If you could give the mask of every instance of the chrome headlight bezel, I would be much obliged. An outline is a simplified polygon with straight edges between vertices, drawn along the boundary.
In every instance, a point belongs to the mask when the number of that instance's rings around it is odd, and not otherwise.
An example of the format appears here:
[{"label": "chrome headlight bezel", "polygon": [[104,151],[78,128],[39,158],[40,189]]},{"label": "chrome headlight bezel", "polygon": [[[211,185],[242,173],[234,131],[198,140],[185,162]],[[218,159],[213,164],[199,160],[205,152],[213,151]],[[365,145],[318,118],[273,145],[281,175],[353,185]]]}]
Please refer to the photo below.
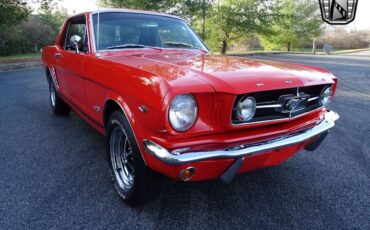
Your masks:
[{"label": "chrome headlight bezel", "polygon": [[322,91],[320,95],[320,104],[325,107],[331,102],[333,95],[333,90],[332,86],[327,86],[329,87],[325,87]]},{"label": "chrome headlight bezel", "polygon": [[[236,112],[237,118],[241,121],[246,122],[252,120],[255,114],[256,110],[256,101],[254,97],[250,96],[243,96],[245,97],[241,97],[236,104]],[[243,115],[243,111],[244,109],[244,114]],[[245,113],[246,111],[247,113],[246,115]]]},{"label": "chrome headlight bezel", "polygon": [[196,121],[198,116],[198,105],[196,100],[194,96],[190,94],[182,94],[174,97],[170,104],[168,112],[168,119],[171,126],[175,131],[182,132],[188,131],[191,127],[192,128]]}]

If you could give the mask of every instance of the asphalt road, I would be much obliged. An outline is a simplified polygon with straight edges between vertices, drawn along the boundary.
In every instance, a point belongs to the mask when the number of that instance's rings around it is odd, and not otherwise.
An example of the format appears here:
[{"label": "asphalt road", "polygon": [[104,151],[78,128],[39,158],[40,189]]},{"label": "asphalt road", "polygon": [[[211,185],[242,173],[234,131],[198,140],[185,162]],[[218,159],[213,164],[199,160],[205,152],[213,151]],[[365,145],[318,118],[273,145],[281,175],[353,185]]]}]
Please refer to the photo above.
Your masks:
[{"label": "asphalt road", "polygon": [[266,229],[277,228],[292,229],[370,229],[370,53],[336,56],[284,55],[263,56],[255,58],[274,59],[315,65],[327,68],[338,76],[340,83],[337,97],[330,107],[341,114],[341,119],[320,148],[315,152],[302,151],[280,166],[261,170],[239,176],[229,186],[217,181],[197,183],[186,183],[167,181],[162,195],[156,200],[141,208],[133,209],[126,206],[116,194],[109,176],[108,165],[105,158],[104,138],[73,113],[68,117],[57,117],[53,115],[49,106],[47,85],[42,68],[37,68],[0,74],[0,170],[0,229],[66,229],[75,228],[104,229],[108,228],[173,229],[203,228],[218,229],[247,229],[251,228]]}]

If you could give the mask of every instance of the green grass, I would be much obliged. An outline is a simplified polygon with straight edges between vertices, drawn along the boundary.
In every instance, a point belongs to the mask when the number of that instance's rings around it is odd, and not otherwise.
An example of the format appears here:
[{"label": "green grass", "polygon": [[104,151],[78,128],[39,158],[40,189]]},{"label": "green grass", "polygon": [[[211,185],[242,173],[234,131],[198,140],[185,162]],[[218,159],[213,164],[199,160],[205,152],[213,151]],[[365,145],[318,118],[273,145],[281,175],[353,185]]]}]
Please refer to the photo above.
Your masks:
[{"label": "green grass", "polygon": [[[232,51],[227,53],[230,54],[250,54],[269,53],[277,53],[281,52],[285,53],[287,52],[286,49],[281,50],[275,49],[274,49],[270,51],[263,50],[262,48],[256,48],[254,49],[245,50],[237,51]],[[333,49],[331,53],[332,54],[337,54],[346,53],[362,51],[370,49]],[[312,49],[310,48],[295,48],[290,52],[293,53],[303,53],[312,54]],[[316,54],[325,54],[323,50],[318,48],[317,50],[316,48]]]},{"label": "green grass", "polygon": [[25,54],[19,54],[8,56],[1,56],[0,59],[20,59],[37,58],[41,58],[41,53],[27,53]]}]

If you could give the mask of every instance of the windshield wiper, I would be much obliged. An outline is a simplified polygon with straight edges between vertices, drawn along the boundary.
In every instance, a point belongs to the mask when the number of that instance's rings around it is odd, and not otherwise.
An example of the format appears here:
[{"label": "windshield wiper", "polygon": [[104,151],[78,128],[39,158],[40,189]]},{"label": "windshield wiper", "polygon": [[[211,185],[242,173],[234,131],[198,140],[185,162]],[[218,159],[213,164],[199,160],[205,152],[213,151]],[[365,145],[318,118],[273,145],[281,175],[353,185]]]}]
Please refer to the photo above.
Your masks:
[{"label": "windshield wiper", "polygon": [[192,45],[187,43],[173,42],[166,42],[162,44],[167,48],[187,48],[192,49],[199,50],[205,53],[207,53],[209,52],[198,47],[196,47]]},{"label": "windshield wiper", "polygon": [[110,46],[105,48],[106,50],[113,49],[118,49],[133,48],[145,48],[145,46],[144,45],[134,44],[124,44],[120,45]]},{"label": "windshield wiper", "polygon": [[163,50],[164,47],[171,48],[183,48],[196,49],[204,52],[208,52],[200,48],[192,46],[191,44],[183,43],[171,42],[167,42],[162,44],[165,46],[163,47],[148,46],[137,44],[126,44],[111,46],[105,48],[105,50],[117,49],[121,49],[138,48],[147,48],[159,50]]},{"label": "windshield wiper", "polygon": [[183,48],[193,48],[193,45],[187,43],[175,42],[166,42],[162,44],[166,47],[170,46],[168,47]]}]

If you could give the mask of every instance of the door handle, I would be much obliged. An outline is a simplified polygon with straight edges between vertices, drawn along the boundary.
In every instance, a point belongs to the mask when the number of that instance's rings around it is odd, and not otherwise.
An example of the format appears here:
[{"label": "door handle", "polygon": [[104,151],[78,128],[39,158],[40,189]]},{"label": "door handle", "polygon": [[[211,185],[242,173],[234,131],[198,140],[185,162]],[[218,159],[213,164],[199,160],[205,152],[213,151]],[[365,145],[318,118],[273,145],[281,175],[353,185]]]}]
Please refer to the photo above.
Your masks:
[{"label": "door handle", "polygon": [[54,55],[55,59],[59,60],[62,56],[62,54],[60,53],[55,53]]}]

